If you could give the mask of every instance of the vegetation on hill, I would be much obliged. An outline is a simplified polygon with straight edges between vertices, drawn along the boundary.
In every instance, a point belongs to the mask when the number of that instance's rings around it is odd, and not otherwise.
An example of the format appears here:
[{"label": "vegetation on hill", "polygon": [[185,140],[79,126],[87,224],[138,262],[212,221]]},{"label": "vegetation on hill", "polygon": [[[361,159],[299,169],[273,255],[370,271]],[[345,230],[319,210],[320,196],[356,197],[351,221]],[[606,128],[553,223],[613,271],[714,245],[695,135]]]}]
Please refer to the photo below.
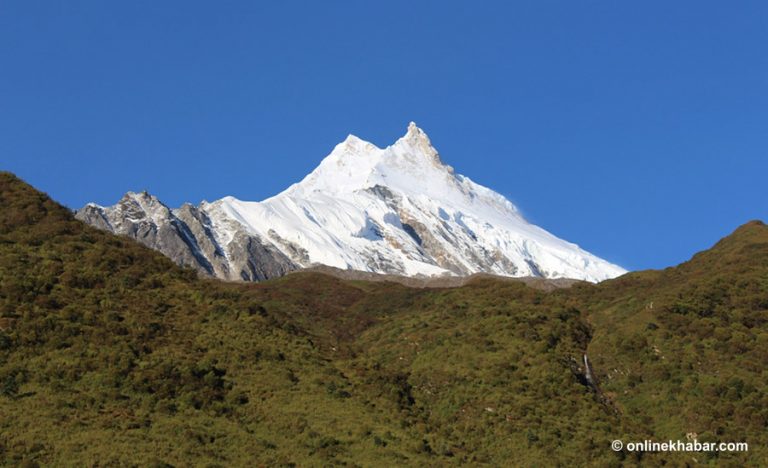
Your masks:
[{"label": "vegetation on hill", "polygon": [[[690,465],[759,466],[768,462],[768,373],[768,226],[753,221],[683,265],[665,270],[633,273],[598,285],[578,284],[569,289],[544,292],[518,284],[481,278],[457,289],[413,289],[398,284],[343,280],[318,273],[299,273],[261,284],[230,284],[202,279],[133,241],[97,231],[73,219],[70,212],[10,174],[1,173],[0,186],[0,462],[9,465],[251,466],[256,465],[446,466],[461,464],[552,466]],[[610,441],[683,440],[694,433],[699,441],[747,441],[748,453],[635,453],[611,451]],[[582,358],[588,354],[595,375],[588,377]]]}]

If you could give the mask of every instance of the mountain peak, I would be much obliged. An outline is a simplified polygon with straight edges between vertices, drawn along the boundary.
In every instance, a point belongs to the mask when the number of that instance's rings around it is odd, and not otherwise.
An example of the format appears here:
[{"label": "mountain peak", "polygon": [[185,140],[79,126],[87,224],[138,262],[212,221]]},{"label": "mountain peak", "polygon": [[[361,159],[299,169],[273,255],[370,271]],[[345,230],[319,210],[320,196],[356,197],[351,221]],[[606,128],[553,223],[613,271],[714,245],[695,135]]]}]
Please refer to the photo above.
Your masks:
[{"label": "mountain peak", "polygon": [[413,144],[420,145],[428,145],[431,149],[431,142],[428,136],[424,130],[417,126],[415,122],[411,121],[408,126],[405,135],[397,141],[405,141]]},{"label": "mountain peak", "polygon": [[129,191],[121,198],[120,203],[127,204],[132,204],[142,208],[143,210],[156,209],[169,209],[158,198],[147,191],[145,190],[139,192]]},{"label": "mountain peak", "polygon": [[151,195],[148,191],[144,190],[143,191],[137,192],[130,191],[126,192],[122,198],[124,200],[132,200],[155,201],[159,201],[156,196]]},{"label": "mountain peak", "polygon": [[[467,275],[480,272],[509,276],[535,276],[549,278],[573,278],[596,281],[621,275],[625,271],[527,222],[512,203],[503,196],[458,174],[442,162],[426,133],[411,121],[406,133],[393,144],[382,149],[351,134],[331,151],[310,174],[281,193],[260,202],[241,201],[230,197],[199,206],[199,215],[189,215],[186,220],[199,227],[198,232],[179,231],[183,237],[209,246],[203,268],[210,273],[212,265],[221,265],[219,275],[235,279],[242,269],[241,260],[247,264],[256,252],[260,263],[269,258],[275,272],[318,264],[344,269],[413,276]],[[136,196],[112,210],[123,222],[104,223],[107,228],[138,233],[173,228],[181,211],[171,212],[151,195]],[[254,273],[248,269],[241,278],[272,277],[270,272]],[[191,248],[195,255],[203,255],[201,248]],[[172,249],[167,245],[155,244],[161,248]]]},{"label": "mountain peak", "polygon": [[[115,207],[128,218],[135,220],[146,220],[159,225],[169,216],[171,210],[155,196],[144,190],[140,192],[129,191],[123,196]],[[104,207],[94,206],[97,211],[104,211]]]},{"label": "mountain peak", "polygon": [[721,239],[712,250],[730,248],[742,249],[744,245],[763,242],[768,236],[768,228],[764,222],[758,219],[749,221],[735,229],[732,233]]},{"label": "mountain peak", "polygon": [[362,142],[363,142],[363,140],[353,134],[348,134],[344,141],[343,140],[342,144],[347,145],[356,145]]},{"label": "mountain peak", "polygon": [[345,153],[365,153],[370,152],[378,148],[371,143],[360,138],[350,133],[341,143],[337,145],[332,154],[340,152]]},{"label": "mountain peak", "polygon": [[[416,153],[417,156],[422,155],[427,157],[430,162],[438,166],[445,166],[440,157],[438,152],[432,145],[428,136],[415,122],[411,121],[408,126],[406,134],[397,141],[393,147],[400,149],[407,153]],[[449,171],[452,171],[450,167],[446,166]]]}]

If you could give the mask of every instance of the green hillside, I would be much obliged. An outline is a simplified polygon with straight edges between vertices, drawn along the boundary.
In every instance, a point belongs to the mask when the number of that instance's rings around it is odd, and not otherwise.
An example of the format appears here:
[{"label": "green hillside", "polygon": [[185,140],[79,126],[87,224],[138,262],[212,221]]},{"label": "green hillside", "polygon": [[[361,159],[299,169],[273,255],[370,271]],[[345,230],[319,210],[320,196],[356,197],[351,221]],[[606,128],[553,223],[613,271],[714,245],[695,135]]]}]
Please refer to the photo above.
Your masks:
[{"label": "green hillside", "polygon": [[[299,273],[261,284],[229,284],[203,279],[132,241],[103,233],[74,220],[70,212],[7,172],[0,174],[0,459],[3,465],[232,466],[448,466],[462,464],[501,466],[765,465],[768,461],[768,371],[768,227],[754,221],[681,266],[665,270],[634,273],[596,285],[583,284],[547,293],[521,284],[484,279],[454,289],[413,289],[391,283],[347,281],[316,273]],[[748,441],[749,453],[632,453],[611,451],[611,441],[684,439],[693,432],[700,441]],[[589,385],[582,355],[588,354],[599,386]]]}]

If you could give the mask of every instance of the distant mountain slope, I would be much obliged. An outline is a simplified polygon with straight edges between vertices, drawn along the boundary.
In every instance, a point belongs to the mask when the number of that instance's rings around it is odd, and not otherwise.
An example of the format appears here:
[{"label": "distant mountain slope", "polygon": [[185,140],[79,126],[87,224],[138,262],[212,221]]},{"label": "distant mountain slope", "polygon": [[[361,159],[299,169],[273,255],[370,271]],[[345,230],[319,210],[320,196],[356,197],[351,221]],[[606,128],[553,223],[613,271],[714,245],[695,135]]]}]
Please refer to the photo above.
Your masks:
[{"label": "distant mountain slope", "polygon": [[[633,273],[595,285],[577,281],[571,288],[544,292],[513,282],[480,277],[459,288],[416,289],[385,282],[349,281],[306,271],[258,284],[234,284],[198,279],[195,274],[129,239],[101,232],[74,220],[70,212],[8,173],[0,175],[0,465],[25,466],[118,465],[122,466],[255,465],[449,466],[453,465],[596,466],[765,466],[768,461],[768,384],[763,367],[768,358],[768,226],[753,221],[679,267]],[[749,452],[669,453],[614,452],[609,445],[616,439],[625,442],[681,440],[749,442]],[[582,362],[586,354],[592,362],[589,377]]]},{"label": "distant mountain slope", "polygon": [[186,204],[177,210],[171,210],[154,197],[145,192],[141,193],[128,192],[116,205],[106,208],[91,204],[76,212],[76,218],[100,229],[130,237],[164,254],[180,265],[191,267],[206,275],[228,280],[258,281],[281,276],[299,267],[269,242],[256,235],[240,230],[229,235],[224,244],[205,210]]},{"label": "distant mountain slope", "polygon": [[516,277],[569,278],[595,282],[621,275],[625,271],[527,222],[505,197],[456,173],[442,161],[425,133],[411,122],[406,135],[387,148],[381,149],[352,135],[334,149],[311,174],[279,195],[260,202],[246,202],[230,197],[195,207],[188,205],[171,211],[151,195],[129,193],[113,208],[90,204],[77,212],[77,218],[97,227],[129,236],[168,255],[179,264],[190,265],[207,274],[225,279],[256,280],[279,276],[290,270],[318,265],[359,271],[408,276],[466,275],[484,273]]}]

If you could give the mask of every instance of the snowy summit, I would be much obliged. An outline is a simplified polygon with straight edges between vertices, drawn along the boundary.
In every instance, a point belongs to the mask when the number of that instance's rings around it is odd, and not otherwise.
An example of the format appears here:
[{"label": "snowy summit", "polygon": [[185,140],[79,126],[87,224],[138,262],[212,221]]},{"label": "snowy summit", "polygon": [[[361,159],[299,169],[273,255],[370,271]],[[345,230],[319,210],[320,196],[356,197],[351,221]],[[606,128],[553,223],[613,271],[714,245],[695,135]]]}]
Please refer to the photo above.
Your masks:
[{"label": "snowy summit", "polygon": [[[405,135],[390,146],[381,148],[352,135],[336,146],[314,171],[282,193],[260,202],[243,201],[230,197],[195,207],[187,205],[178,210],[168,211],[168,220],[158,220],[157,208],[146,213],[144,230],[160,232],[164,225],[177,233],[178,242],[188,245],[190,252],[181,263],[191,264],[202,271],[224,279],[256,280],[279,275],[286,271],[320,264],[350,270],[411,276],[467,275],[480,272],[515,277],[573,278],[595,282],[622,275],[626,271],[527,222],[512,203],[501,195],[458,174],[443,162],[424,131],[411,122]],[[136,233],[137,213],[148,202],[136,203],[137,194],[129,194],[116,206],[107,208],[89,205],[78,212],[80,218],[99,227],[123,234]],[[165,252],[173,239],[168,238],[161,247],[157,240],[144,243]],[[188,258],[200,258],[199,266]]]}]

